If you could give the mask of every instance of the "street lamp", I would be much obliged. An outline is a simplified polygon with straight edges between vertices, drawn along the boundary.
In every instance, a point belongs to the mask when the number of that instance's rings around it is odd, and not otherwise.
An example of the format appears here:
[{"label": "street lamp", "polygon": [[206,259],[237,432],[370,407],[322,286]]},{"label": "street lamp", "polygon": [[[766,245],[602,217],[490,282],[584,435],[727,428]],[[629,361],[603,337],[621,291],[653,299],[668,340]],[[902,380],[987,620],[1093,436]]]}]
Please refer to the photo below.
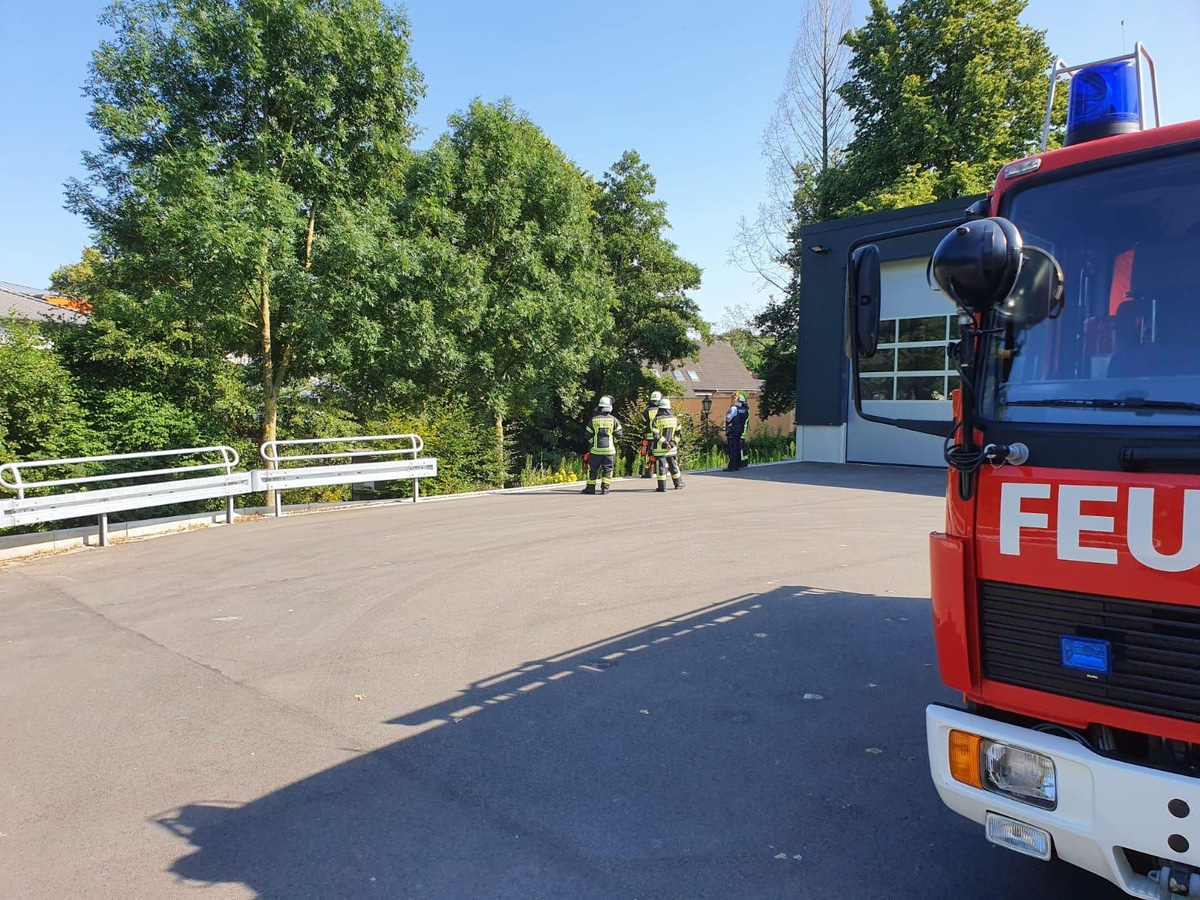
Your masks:
[{"label": "street lamp", "polygon": [[712,395],[705,394],[702,400],[702,406],[703,416],[706,422],[707,421],[713,404]]}]

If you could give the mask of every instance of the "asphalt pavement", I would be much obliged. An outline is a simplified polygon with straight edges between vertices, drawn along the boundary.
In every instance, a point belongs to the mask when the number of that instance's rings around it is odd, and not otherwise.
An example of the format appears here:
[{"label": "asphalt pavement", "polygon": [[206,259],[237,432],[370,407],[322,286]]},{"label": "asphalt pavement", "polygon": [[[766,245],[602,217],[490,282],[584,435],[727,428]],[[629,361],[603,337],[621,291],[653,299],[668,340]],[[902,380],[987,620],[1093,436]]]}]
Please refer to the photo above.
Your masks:
[{"label": "asphalt pavement", "polygon": [[915,469],[794,464],[688,476],[686,490],[655,494],[649,481],[621,480],[610,496],[580,496],[577,486],[263,519],[0,566],[0,897],[24,900],[176,898],[557,898],[1114,898],[1121,895],[1093,876],[991,847],[979,828],[942,807],[929,779],[922,710],[931,701],[955,702],[936,677],[929,610],[926,535],[941,526],[944,473]]}]

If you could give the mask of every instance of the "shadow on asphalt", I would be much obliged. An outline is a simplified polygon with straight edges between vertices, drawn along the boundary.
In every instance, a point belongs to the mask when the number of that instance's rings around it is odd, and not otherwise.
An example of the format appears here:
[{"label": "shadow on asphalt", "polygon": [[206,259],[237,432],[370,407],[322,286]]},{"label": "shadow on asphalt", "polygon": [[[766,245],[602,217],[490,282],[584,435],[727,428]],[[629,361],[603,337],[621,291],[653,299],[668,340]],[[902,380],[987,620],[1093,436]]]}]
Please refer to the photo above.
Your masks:
[{"label": "shadow on asphalt", "polygon": [[[703,479],[714,478],[855,489],[935,497],[945,496],[947,471],[938,468],[852,464],[833,464],[798,462],[751,466],[736,473],[714,470],[684,472],[687,478]],[[582,486],[564,484],[496,495],[508,498],[539,496],[546,494],[570,495],[581,492]],[[619,478],[614,485],[614,492],[637,490],[653,491],[653,481],[636,478]]]},{"label": "shadow on asphalt", "polygon": [[308,898],[921,898],[1108,898],[1117,892],[1093,876],[1023,858],[987,845],[979,828],[943,809],[930,782],[924,746],[923,707],[930,700],[951,700],[935,675],[928,601],[781,587],[768,593],[744,596],[521,666],[466,687],[459,695],[430,707],[401,713],[390,723],[425,727],[420,733],[313,775],[247,804],[196,802],[156,820],[192,845],[171,871],[194,882],[243,884],[265,900]]},{"label": "shadow on asphalt", "polygon": [[944,496],[946,489],[946,470],[941,468],[855,464],[837,464],[799,462],[750,466],[736,473],[727,473],[722,470],[694,474],[724,478],[782,482],[786,483],[900,493],[924,496]]}]

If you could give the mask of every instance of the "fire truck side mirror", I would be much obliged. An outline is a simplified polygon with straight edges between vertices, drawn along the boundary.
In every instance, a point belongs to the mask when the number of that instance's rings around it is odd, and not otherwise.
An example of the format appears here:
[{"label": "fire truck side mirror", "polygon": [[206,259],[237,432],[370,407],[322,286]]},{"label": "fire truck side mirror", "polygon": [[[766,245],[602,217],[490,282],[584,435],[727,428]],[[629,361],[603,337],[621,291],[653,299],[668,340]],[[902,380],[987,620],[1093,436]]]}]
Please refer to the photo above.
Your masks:
[{"label": "fire truck side mirror", "polygon": [[1048,318],[1055,318],[1061,312],[1063,301],[1063,275],[1061,266],[1053,255],[1038,247],[1024,246],[1021,271],[1011,292],[998,309],[999,315],[1013,322],[1020,331],[1030,328]]},{"label": "fire truck side mirror", "polygon": [[1004,218],[992,217],[961,224],[943,238],[935,250],[931,261],[930,272],[938,288],[959,307],[973,314],[983,314],[1000,305],[1012,291],[1021,269],[1023,241],[1015,225]]},{"label": "fire truck side mirror", "polygon": [[881,273],[879,248],[872,244],[857,248],[853,253],[849,275],[849,291],[850,315],[854,344],[854,350],[858,358],[865,359],[874,356],[878,345],[881,310]]}]

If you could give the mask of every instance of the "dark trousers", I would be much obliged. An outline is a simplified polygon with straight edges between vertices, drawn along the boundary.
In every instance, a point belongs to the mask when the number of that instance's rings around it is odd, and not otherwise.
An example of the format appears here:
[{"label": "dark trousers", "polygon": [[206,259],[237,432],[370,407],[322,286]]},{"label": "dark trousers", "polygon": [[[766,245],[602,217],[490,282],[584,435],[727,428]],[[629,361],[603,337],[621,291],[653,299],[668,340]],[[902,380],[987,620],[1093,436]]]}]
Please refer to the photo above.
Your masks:
[{"label": "dark trousers", "polygon": [[680,477],[680,471],[676,456],[657,457],[657,479],[660,484],[664,483],[669,473],[672,479],[678,481]]},{"label": "dark trousers", "polygon": [[598,474],[603,485],[611,485],[615,464],[615,455],[600,455],[594,452],[590,456],[589,476],[586,483],[590,486],[595,486]]},{"label": "dark trousers", "polygon": [[741,467],[742,439],[740,434],[727,434],[727,449],[729,460],[727,471],[734,471]]}]

